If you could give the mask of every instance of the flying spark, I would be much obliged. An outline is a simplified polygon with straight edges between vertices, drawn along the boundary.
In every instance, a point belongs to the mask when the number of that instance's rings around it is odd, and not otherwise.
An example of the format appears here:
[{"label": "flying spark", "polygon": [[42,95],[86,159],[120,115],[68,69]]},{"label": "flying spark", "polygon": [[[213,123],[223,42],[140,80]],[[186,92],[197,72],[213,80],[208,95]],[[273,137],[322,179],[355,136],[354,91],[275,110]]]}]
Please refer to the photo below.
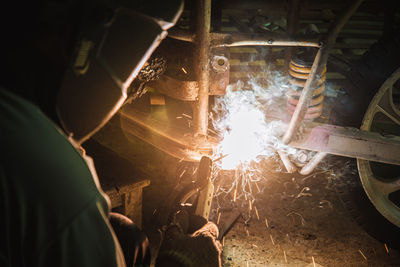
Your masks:
[{"label": "flying spark", "polygon": [[[285,124],[280,120],[267,121],[266,116],[271,110],[279,110],[278,113],[286,112],[284,107],[281,103],[285,98],[285,94],[287,91],[287,85],[281,80],[269,86],[262,86],[251,81],[246,87],[244,83],[240,81],[227,87],[225,96],[216,98],[214,108],[213,126],[222,136],[222,140],[216,150],[216,155],[228,155],[220,161],[222,169],[234,169],[244,165],[248,165],[253,161],[259,161],[262,157],[267,158],[273,156],[277,150],[282,150],[289,154],[294,154],[296,150],[286,145],[281,141],[281,137],[284,133],[286,129]],[[278,74],[273,77],[281,77]]]},{"label": "flying spark", "polygon": [[[296,149],[283,143],[281,139],[288,125],[282,121],[286,114],[286,96],[289,86],[288,78],[276,71],[267,70],[270,74],[267,81],[261,84],[253,80],[246,82],[239,81],[227,86],[225,95],[214,98],[213,111],[210,115],[213,128],[221,140],[214,151],[213,160],[217,169],[225,171],[231,170],[231,178],[219,179],[218,184],[219,191],[215,192],[216,196],[223,193],[230,194],[230,198],[236,206],[247,207],[248,212],[242,212],[242,216],[246,213],[246,221],[250,220],[256,195],[264,191],[256,183],[266,179],[263,174],[263,168],[268,160],[274,159],[278,150],[292,156],[298,153]],[[257,209],[254,214],[259,218]],[[219,176],[215,175],[215,179]]]}]

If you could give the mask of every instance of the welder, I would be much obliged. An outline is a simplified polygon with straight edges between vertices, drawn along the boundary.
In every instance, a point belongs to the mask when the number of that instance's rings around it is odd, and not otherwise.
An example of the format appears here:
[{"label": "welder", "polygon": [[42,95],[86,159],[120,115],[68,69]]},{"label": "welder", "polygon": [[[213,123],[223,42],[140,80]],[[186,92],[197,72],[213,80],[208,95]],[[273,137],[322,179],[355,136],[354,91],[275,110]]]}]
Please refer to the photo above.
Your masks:
[{"label": "welder", "polygon": [[[122,215],[115,215],[110,218],[115,230],[110,226],[108,197],[101,190],[91,158],[87,156],[80,145],[91,136],[113,116],[126,98],[126,90],[145,62],[166,34],[166,29],[174,25],[183,8],[181,1],[172,1],[164,11],[167,15],[161,19],[142,14],[129,7],[117,8],[115,1],[60,1],[12,1],[3,7],[0,21],[2,40],[0,46],[1,61],[0,82],[0,147],[1,151],[0,164],[0,266],[150,266],[150,259],[147,239],[128,218]],[[128,242],[119,242],[115,233],[122,235]],[[220,251],[215,254],[218,258],[215,267],[219,265]],[[178,260],[175,260],[176,266],[186,266]],[[167,242],[164,247],[170,248],[175,246]],[[173,240],[183,239],[181,234]],[[185,240],[190,240],[196,236],[188,236]]]}]

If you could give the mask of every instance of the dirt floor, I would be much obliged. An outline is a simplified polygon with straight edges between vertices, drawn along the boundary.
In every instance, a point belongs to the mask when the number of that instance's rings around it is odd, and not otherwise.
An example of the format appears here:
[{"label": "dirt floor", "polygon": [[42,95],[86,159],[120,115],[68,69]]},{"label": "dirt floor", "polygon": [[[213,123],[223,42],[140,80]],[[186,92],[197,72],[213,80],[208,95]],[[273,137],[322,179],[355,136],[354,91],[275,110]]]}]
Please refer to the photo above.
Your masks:
[{"label": "dirt floor", "polygon": [[[244,189],[252,193],[245,196],[241,187],[230,188],[234,180],[228,173],[213,176],[217,196],[214,199],[210,219],[221,226],[235,210],[240,211],[241,215],[223,239],[223,266],[239,266],[243,267],[264,266],[344,266],[400,266],[400,253],[371,237],[352,220],[339,197],[338,186],[352,186],[349,178],[356,169],[351,160],[332,156],[323,161],[313,174],[304,176],[277,171],[281,166],[276,162],[266,162],[257,174],[257,182]],[[136,138],[128,138],[121,128],[120,118],[116,116],[94,137],[96,141],[116,152],[119,156],[130,161],[133,165],[132,174],[135,178],[150,179],[151,183],[143,192],[143,229],[148,235],[154,251],[158,245],[160,238],[157,215],[185,169],[190,170],[196,167],[171,157]],[[339,36],[338,42],[328,62],[327,87],[325,94],[323,120],[328,118],[328,111],[344,82],[351,63],[357,61],[370,45],[380,37],[384,18],[383,14],[357,13]],[[250,73],[262,79],[269,70],[269,63],[281,67],[285,53],[283,48],[247,48],[234,48],[230,50],[230,83],[248,78]],[[254,10],[231,9],[223,10],[221,32],[252,32]],[[328,22],[327,14],[334,14],[331,10],[324,9],[320,12],[316,10],[302,11],[301,22],[302,29],[312,23],[316,24],[323,33],[327,30]],[[179,23],[187,26],[189,20],[187,11],[182,17]],[[150,107],[151,112],[167,116],[161,108]],[[331,6],[336,10],[337,6],[336,0]],[[179,72],[184,68],[180,65],[176,65]],[[263,10],[268,15],[270,10]]]},{"label": "dirt floor", "polygon": [[[237,207],[243,213],[223,239],[223,252],[224,266],[315,266],[374,266],[400,266],[400,254],[369,236],[350,218],[336,192],[336,185],[345,181],[347,174],[353,171],[345,158],[330,157],[312,175],[306,176],[273,171],[276,167],[262,173],[256,187],[252,186],[254,199],[250,213],[248,202],[237,192],[237,200],[233,203],[232,191],[227,194],[220,194],[214,201],[211,219],[216,223],[220,211],[220,226],[231,210],[225,206]],[[175,184],[185,164],[142,142],[132,138],[128,140],[119,126],[119,120],[117,116],[100,132],[94,138],[103,145],[114,150],[122,157],[132,162],[135,169],[135,175],[151,179],[151,185],[144,189],[143,208],[143,219],[144,229],[149,236],[152,244],[157,247],[159,240],[155,215]],[[222,178],[217,177],[215,183],[223,184]]]},{"label": "dirt floor", "polygon": [[[263,188],[261,193],[257,194],[253,209],[256,204],[258,212],[258,218],[254,213],[250,222],[246,225],[243,219],[239,219],[224,239],[224,252],[225,266],[315,266],[350,266],[400,266],[400,256],[398,252],[391,249],[386,250],[385,245],[368,236],[348,215],[336,193],[335,183],[340,183],[345,177],[341,170],[329,169],[331,170],[317,170],[314,174],[305,177],[291,174],[270,174],[266,181],[258,184]],[[335,176],[335,171],[340,173],[340,177]]]}]

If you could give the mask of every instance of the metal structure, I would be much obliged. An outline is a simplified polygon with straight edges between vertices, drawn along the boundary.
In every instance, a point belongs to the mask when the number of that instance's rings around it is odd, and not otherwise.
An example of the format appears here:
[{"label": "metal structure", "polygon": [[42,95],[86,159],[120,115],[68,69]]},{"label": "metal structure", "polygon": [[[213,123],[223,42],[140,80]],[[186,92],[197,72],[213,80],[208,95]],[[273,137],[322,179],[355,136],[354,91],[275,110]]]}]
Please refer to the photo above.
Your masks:
[{"label": "metal structure", "polygon": [[[319,82],[325,70],[329,54],[341,29],[364,0],[355,0],[333,24],[329,32],[325,34],[308,36],[291,34],[273,33],[226,33],[210,32],[211,14],[211,0],[197,0],[195,7],[196,16],[195,25],[196,32],[172,28],[168,37],[196,44],[196,71],[197,81],[179,81],[167,76],[162,78],[155,84],[164,84],[160,92],[177,99],[193,101],[193,129],[191,133],[150,118],[133,107],[127,107],[121,111],[121,116],[125,119],[123,123],[128,124],[127,134],[137,136],[169,154],[180,159],[190,161],[199,161],[202,155],[210,155],[214,146],[218,143],[218,139],[208,135],[208,127],[209,95],[223,94],[223,90],[212,85],[223,80],[221,87],[226,87],[229,73],[228,55],[221,53],[215,55],[216,49],[221,49],[240,46],[259,46],[314,47],[318,50],[301,93],[296,100],[296,105],[290,121],[287,125],[287,130],[282,138],[283,142],[298,148],[307,149],[319,152],[299,173],[309,173],[324,157],[328,153],[344,156],[395,164],[399,164],[398,155],[393,152],[400,148],[400,138],[380,136],[374,133],[325,124],[307,123],[302,139],[297,140],[293,138],[306,117],[310,102],[315,94],[315,87],[320,89]],[[223,64],[225,72],[217,77],[210,78],[213,72],[213,60],[216,56],[224,58]],[[298,170],[285,154],[278,151],[288,171],[293,172]],[[292,9],[289,28],[294,33],[296,13]],[[292,0],[294,6],[297,0]]]},{"label": "metal structure", "polygon": [[[329,55],[342,28],[364,0],[354,0],[333,23],[326,34],[300,35],[296,34],[298,25],[300,0],[290,0],[287,15],[287,33],[266,32],[262,33],[249,33],[245,28],[239,33],[231,33],[211,32],[211,0],[195,0],[191,12],[191,17],[196,19],[190,21],[192,30],[171,29],[168,36],[194,46],[194,79],[180,80],[164,74],[159,80],[148,83],[152,87],[157,88],[157,92],[177,100],[181,100],[191,104],[193,119],[191,128],[173,126],[166,121],[160,121],[132,105],[126,105],[120,112],[122,126],[127,136],[131,135],[140,138],[161,150],[181,160],[199,162],[203,156],[210,156],[220,140],[212,134],[208,126],[209,118],[209,96],[225,94],[225,89],[229,82],[230,67],[229,62],[230,55],[229,48],[248,46],[287,47],[285,58],[290,75],[297,90],[292,90],[288,100],[288,109],[292,118],[283,125],[287,129],[282,138],[283,143],[299,149],[315,151],[315,155],[299,169],[283,151],[277,151],[287,171],[291,173],[296,171],[304,175],[310,174],[328,153],[357,159],[359,172],[365,191],[379,212],[395,225],[400,226],[400,207],[390,201],[390,194],[400,189],[399,176],[384,182],[374,173],[375,168],[374,164],[391,164],[396,167],[400,167],[400,138],[398,134],[384,135],[372,131],[375,114],[383,114],[393,123],[400,127],[400,114],[398,107],[394,107],[391,91],[394,83],[400,80],[400,69],[385,83],[373,100],[365,116],[361,129],[352,128],[314,122],[310,120],[321,115],[326,67]],[[207,217],[209,210],[209,200],[212,195],[212,185],[206,174],[199,176],[197,182],[188,186],[178,185],[167,202],[167,207],[185,200],[200,190],[197,213]],[[306,47],[317,51],[312,64],[301,65],[291,61],[291,53],[294,47]],[[164,223],[168,221],[169,209],[160,214],[160,220]],[[285,120],[278,114],[268,114],[267,120]],[[309,0],[319,8],[324,9],[324,1]],[[231,217],[230,222],[222,229],[228,229],[237,217],[237,213]],[[268,4],[279,6],[281,1],[268,1]],[[233,1],[233,5],[240,9],[241,1]],[[255,5],[263,5],[265,1],[255,1]],[[198,183],[203,180],[207,182],[207,186]],[[214,30],[218,30],[220,25],[214,25]]]},{"label": "metal structure", "polygon": [[[365,160],[361,158],[357,158],[358,169],[360,178],[364,189],[369,198],[379,212],[391,222],[400,228],[400,207],[398,202],[390,200],[390,194],[400,190],[400,181],[398,172],[400,168],[398,165],[394,170],[392,165],[378,164]],[[400,81],[400,67],[391,75],[381,87],[370,104],[367,110],[360,128],[365,131],[371,131],[380,122],[374,119],[380,115],[396,125],[400,127],[400,112],[395,106],[393,102],[393,91],[397,89],[394,85]],[[379,128],[389,133],[393,130],[386,124]],[[391,152],[397,155],[400,162],[400,150]]]},{"label": "metal structure", "polygon": [[[292,116],[299,101],[299,98],[307,80],[311,70],[310,66],[305,65],[307,64],[296,62],[291,60],[289,67],[289,74],[291,77],[290,82],[292,86],[297,89],[291,89],[287,101],[287,111],[291,114]],[[314,88],[313,95],[306,113],[304,119],[314,119],[319,117],[322,113],[323,106],[324,94],[326,75],[326,68],[325,68],[319,81],[318,80],[317,88]]]}]

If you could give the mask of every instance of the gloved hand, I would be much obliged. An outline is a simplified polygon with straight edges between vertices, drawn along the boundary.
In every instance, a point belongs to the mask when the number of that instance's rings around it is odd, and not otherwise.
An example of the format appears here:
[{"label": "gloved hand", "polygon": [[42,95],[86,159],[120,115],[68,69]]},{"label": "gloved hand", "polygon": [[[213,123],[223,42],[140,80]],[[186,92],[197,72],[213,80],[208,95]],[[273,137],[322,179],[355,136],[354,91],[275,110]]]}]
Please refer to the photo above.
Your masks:
[{"label": "gloved hand", "polygon": [[127,217],[121,214],[117,213],[111,212],[109,218],[111,224],[113,228],[119,242],[121,246],[123,252],[127,267],[140,266],[150,266],[151,258],[149,244],[149,242],[145,234]]},{"label": "gloved hand", "polygon": [[170,226],[166,229],[163,242],[161,245],[156,262],[156,267],[173,267],[177,266],[182,267],[196,267],[200,266],[207,267],[221,267],[221,257],[222,247],[220,243],[217,239],[219,232],[216,225],[199,216],[191,215],[184,211],[177,211]]}]

